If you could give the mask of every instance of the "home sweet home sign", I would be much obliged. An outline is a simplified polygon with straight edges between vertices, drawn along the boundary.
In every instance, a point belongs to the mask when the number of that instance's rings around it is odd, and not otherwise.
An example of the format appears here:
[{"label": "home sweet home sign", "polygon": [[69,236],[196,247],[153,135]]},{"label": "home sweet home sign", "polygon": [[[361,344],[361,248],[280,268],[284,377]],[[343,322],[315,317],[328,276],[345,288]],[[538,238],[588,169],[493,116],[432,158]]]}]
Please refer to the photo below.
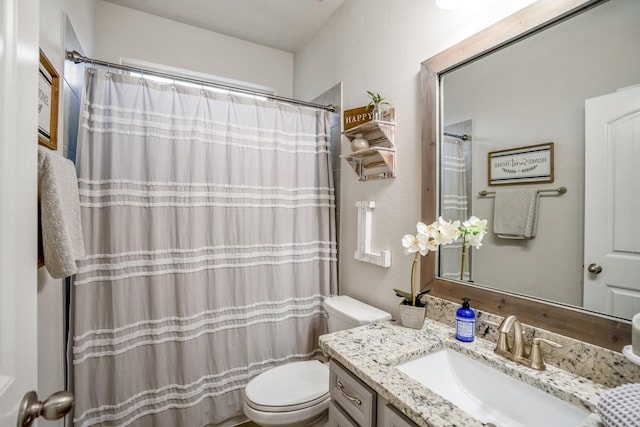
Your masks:
[{"label": "home sweet home sign", "polygon": [[534,183],[550,183],[554,181],[554,142],[548,143],[497,151],[488,153],[488,157],[489,185],[506,185]]}]

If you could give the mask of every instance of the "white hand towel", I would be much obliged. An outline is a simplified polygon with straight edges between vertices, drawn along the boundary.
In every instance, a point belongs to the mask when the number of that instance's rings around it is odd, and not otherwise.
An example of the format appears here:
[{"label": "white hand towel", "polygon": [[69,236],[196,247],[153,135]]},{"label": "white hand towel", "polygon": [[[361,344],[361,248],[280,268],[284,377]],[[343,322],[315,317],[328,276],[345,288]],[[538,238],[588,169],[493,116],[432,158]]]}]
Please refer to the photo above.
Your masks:
[{"label": "white hand towel", "polygon": [[76,273],[77,269],[75,261],[79,259],[85,255],[84,245],[81,224],[78,187],[75,166],[71,161],[44,147],[38,147],[38,189],[41,218],[42,246],[45,266],[53,278],[64,278]]},{"label": "white hand towel", "polygon": [[535,237],[537,229],[538,205],[538,193],[536,189],[529,189],[515,190],[512,189],[508,190],[497,190],[495,195],[494,216],[494,223],[493,230],[500,238],[513,239],[528,239]]}]

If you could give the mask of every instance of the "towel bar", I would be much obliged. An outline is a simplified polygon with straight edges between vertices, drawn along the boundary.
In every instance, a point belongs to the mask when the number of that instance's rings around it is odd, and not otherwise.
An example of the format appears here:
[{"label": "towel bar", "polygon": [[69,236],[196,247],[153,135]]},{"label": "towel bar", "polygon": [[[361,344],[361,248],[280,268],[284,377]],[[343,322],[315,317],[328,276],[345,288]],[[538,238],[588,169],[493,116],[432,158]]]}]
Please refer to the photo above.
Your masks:
[{"label": "towel bar", "polygon": [[[537,190],[538,193],[547,192],[556,192],[560,194],[563,194],[567,192],[567,188],[563,186],[560,187],[555,189],[543,189]],[[495,194],[495,191],[488,191],[484,190],[477,193],[481,196],[486,196],[490,194]]]}]

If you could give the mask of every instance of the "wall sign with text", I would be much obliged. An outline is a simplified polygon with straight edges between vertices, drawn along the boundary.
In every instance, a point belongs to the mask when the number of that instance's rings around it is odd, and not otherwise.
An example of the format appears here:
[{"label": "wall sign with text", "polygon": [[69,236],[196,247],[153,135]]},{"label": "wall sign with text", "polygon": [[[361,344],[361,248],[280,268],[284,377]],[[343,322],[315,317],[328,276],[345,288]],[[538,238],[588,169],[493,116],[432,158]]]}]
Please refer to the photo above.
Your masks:
[{"label": "wall sign with text", "polygon": [[356,108],[343,111],[343,118],[344,122],[343,126],[344,132],[354,127],[372,120],[373,113],[372,115],[373,108],[368,108],[365,106]]},{"label": "wall sign with text", "polygon": [[41,50],[40,51],[39,80],[38,95],[38,142],[42,145],[47,147],[53,150],[57,149],[58,108],[59,88],[59,75],[53,66]]},{"label": "wall sign with text", "polygon": [[488,177],[489,185],[507,185],[534,183],[552,183],[554,180],[554,142],[541,144],[491,152],[488,153]]}]

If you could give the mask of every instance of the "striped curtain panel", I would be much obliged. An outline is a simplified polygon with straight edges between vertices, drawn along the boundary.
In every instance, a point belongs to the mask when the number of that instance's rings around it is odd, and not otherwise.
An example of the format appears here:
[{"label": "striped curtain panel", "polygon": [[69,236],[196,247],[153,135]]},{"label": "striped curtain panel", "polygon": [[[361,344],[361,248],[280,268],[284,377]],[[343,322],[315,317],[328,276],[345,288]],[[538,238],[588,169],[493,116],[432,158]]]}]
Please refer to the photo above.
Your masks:
[{"label": "striped curtain panel", "polygon": [[[445,137],[442,144],[441,178],[441,214],[444,219],[454,221],[459,219],[461,223],[468,218],[468,201],[466,189],[466,174],[464,154],[462,143]],[[449,245],[440,246],[439,250],[440,270],[440,276],[446,278],[460,280],[462,245],[462,238]],[[470,261],[470,250],[465,260],[464,276],[463,280],[470,280],[469,259]]]},{"label": "striped curtain panel", "polygon": [[292,361],[322,357],[317,338],[326,331],[322,301],[336,286],[335,206],[328,141],[329,113],[209,90],[155,82],[89,68],[85,79],[77,163],[86,254],[73,283],[71,377],[76,399],[74,426],[147,426],[162,427],[219,425],[242,415],[242,390],[250,379],[269,368]]}]

